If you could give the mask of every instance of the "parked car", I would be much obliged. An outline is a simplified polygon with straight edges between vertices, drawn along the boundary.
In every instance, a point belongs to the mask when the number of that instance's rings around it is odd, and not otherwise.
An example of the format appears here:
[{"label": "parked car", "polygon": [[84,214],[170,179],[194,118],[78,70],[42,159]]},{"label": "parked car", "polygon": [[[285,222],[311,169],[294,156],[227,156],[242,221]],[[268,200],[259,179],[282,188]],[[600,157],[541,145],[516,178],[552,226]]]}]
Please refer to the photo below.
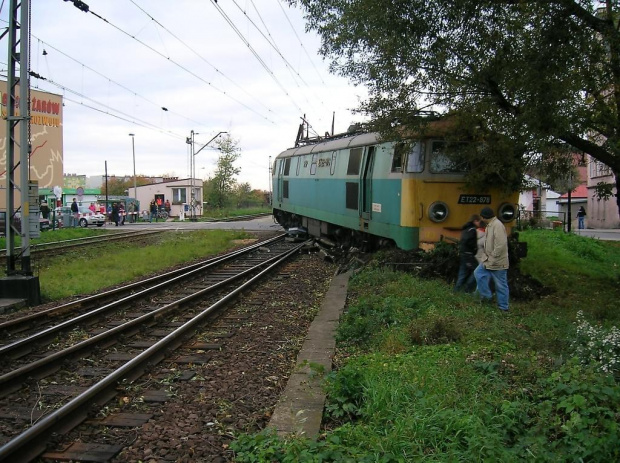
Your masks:
[{"label": "parked car", "polygon": [[[0,235],[4,236],[6,229],[6,211],[0,211]],[[40,213],[39,215],[39,227],[41,231],[45,231],[51,228],[49,219],[44,219]],[[16,228],[21,231],[21,215],[18,211],[13,219],[13,223]]]},{"label": "parked car", "polygon": [[[77,223],[79,226],[84,228],[90,225],[95,225],[99,227],[103,226],[105,222],[105,215],[98,212],[93,212],[85,206],[78,206],[78,214]],[[73,225],[71,221],[73,216],[70,206],[64,206],[55,208],[56,218],[61,222],[63,227],[69,227]],[[68,220],[68,224],[64,222]]]}]

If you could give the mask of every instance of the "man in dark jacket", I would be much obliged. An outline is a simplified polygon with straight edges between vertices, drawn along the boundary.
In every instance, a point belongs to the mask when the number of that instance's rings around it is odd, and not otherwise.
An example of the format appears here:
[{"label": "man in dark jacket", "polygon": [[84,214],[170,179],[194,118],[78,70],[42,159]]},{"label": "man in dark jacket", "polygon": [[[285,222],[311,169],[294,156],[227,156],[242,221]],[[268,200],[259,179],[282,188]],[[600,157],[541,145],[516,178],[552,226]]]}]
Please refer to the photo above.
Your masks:
[{"label": "man in dark jacket", "polygon": [[471,294],[476,288],[476,282],[474,272],[478,264],[476,259],[477,247],[477,229],[481,224],[481,219],[479,215],[474,214],[467,223],[463,226],[459,243],[459,247],[460,263],[459,272],[456,283],[454,287],[454,292],[464,291]]},{"label": "man in dark jacket", "polygon": [[71,205],[72,219],[72,226],[75,227],[77,226],[79,217],[79,210],[78,205],[76,201],[76,198],[73,198],[73,201]]}]

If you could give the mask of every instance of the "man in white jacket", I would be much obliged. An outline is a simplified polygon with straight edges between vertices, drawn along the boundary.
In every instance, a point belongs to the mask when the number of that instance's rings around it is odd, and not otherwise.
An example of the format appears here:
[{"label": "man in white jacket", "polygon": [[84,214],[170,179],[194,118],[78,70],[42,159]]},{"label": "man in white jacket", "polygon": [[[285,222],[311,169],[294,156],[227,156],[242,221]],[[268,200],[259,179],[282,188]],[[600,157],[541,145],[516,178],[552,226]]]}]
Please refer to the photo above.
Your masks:
[{"label": "man in white jacket", "polygon": [[484,207],[479,215],[487,222],[485,244],[481,262],[474,272],[477,284],[477,291],[483,301],[492,301],[492,295],[490,287],[491,278],[494,281],[497,303],[500,310],[505,311],[509,311],[509,289],[507,279],[507,273],[509,266],[507,234],[505,227],[501,221],[496,218],[492,209],[488,207]]}]

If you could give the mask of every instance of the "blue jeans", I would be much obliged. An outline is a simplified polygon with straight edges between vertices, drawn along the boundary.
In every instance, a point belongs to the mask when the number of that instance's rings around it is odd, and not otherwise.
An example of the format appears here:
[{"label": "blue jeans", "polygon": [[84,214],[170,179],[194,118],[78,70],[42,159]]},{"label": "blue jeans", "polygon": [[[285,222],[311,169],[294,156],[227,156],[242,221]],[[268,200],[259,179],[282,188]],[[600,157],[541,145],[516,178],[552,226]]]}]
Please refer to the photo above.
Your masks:
[{"label": "blue jeans", "polygon": [[578,217],[578,228],[580,229],[584,229],[585,227],[585,217]]},{"label": "blue jeans", "polygon": [[484,300],[492,300],[492,293],[490,287],[490,282],[493,278],[497,299],[498,308],[505,311],[509,310],[509,289],[507,281],[507,270],[487,270],[481,263],[474,272],[475,277],[477,284],[477,290],[480,296]]},{"label": "blue jeans", "polygon": [[477,262],[474,256],[465,256],[461,258],[460,263],[459,271],[456,283],[454,287],[454,292],[463,291],[469,293],[473,293],[476,287],[476,282],[474,272]]}]

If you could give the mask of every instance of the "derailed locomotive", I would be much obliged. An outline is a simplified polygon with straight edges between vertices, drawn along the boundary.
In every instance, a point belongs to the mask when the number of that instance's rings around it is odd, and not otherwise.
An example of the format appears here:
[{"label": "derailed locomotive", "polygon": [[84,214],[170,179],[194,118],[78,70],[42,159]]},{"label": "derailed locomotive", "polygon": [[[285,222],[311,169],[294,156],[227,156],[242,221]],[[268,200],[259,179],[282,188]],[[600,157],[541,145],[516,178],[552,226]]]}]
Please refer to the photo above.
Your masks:
[{"label": "derailed locomotive", "polygon": [[491,207],[510,232],[516,218],[518,193],[506,194],[497,189],[480,191],[467,188],[463,169],[446,155],[446,142],[440,137],[426,136],[401,142],[383,141],[377,133],[361,133],[321,141],[282,151],[275,160],[272,173],[273,193],[272,202],[274,219],[286,229],[301,228],[313,236],[329,242],[370,250],[387,245],[406,250],[431,247],[435,243],[448,237],[459,238],[462,225],[475,213],[479,213],[482,207]]}]

